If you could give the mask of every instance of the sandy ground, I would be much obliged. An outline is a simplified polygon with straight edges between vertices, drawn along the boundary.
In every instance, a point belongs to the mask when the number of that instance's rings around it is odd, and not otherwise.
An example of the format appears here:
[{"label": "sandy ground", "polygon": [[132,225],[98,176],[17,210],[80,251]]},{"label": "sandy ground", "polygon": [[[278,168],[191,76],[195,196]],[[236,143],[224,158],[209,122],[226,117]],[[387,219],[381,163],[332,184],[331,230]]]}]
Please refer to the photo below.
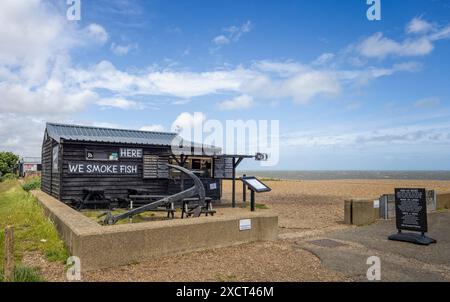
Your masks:
[{"label": "sandy ground", "polygon": [[[280,240],[276,242],[260,242],[212,250],[162,258],[133,265],[87,273],[82,276],[84,281],[350,281],[341,274],[324,268],[317,257],[298,246],[295,241],[303,237],[312,237],[321,232],[350,227],[343,225],[343,203],[346,198],[378,198],[381,194],[392,193],[395,187],[423,187],[441,192],[450,192],[450,181],[370,180],[328,180],[324,181],[264,181],[272,188],[272,192],[257,195],[257,203],[266,205],[269,209],[259,211],[273,211],[279,215]],[[48,264],[40,255],[32,254],[25,257],[28,264],[40,267],[45,279],[51,281],[65,281],[63,264]],[[229,205],[231,198],[231,183],[226,181],[223,188],[224,206]],[[236,189],[238,206],[242,206],[242,183],[238,182]]]},{"label": "sandy ground", "polygon": [[[265,184],[272,188],[271,192],[256,195],[256,202],[264,204],[279,215],[279,221],[280,233],[314,230],[342,226],[343,222],[343,203],[345,199],[352,198],[371,198],[376,199],[383,194],[393,193],[396,187],[422,187],[439,192],[450,192],[450,181],[423,181],[401,180],[340,180],[308,181],[264,181]],[[223,194],[225,202],[230,202],[231,198],[231,181],[224,182]],[[242,202],[242,183],[237,181],[236,190],[236,198],[237,202]],[[247,200],[249,200],[249,194],[247,194]]]}]

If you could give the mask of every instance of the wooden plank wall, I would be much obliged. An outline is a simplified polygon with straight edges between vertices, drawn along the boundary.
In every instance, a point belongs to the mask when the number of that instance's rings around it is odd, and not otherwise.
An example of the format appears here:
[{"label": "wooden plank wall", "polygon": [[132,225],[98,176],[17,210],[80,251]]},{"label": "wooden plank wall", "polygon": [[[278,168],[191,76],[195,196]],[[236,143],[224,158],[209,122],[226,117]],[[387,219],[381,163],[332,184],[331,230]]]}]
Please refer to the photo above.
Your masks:
[{"label": "wooden plank wall", "polygon": [[[60,200],[60,192],[61,186],[60,188],[61,173],[62,157],[61,148],[59,144],[53,140],[50,141],[52,141],[51,148],[51,152],[50,150],[51,156],[51,195],[56,198]],[[58,151],[58,169],[56,172],[53,168],[53,148],[59,146]]]},{"label": "wooden plank wall", "polygon": [[[84,175],[70,174],[68,170],[68,162],[86,162],[86,156],[85,151],[87,147],[90,151],[100,150],[98,151],[118,152],[120,148],[137,148],[132,146],[104,144],[93,145],[68,143],[64,143],[62,169],[63,172],[62,179],[63,184],[61,198],[62,202],[69,202],[75,198],[83,198],[83,188],[105,189],[105,193],[108,198],[124,198],[128,197],[128,188],[136,188],[152,190],[153,194],[166,194],[168,187],[169,179],[143,179],[143,159],[139,158],[121,159],[117,162],[113,161],[106,163],[135,164],[138,166],[138,173],[131,175]],[[169,149],[163,148],[147,148],[140,146],[143,150],[143,155],[167,153]],[[96,161],[91,162],[96,164]]]},{"label": "wooden plank wall", "polygon": [[[53,164],[52,160],[53,154],[53,148],[59,144],[52,139],[48,138],[43,142],[42,153],[42,161],[41,184],[41,190],[46,193],[58,199],[60,198],[60,179],[61,175],[59,172],[53,171]],[[59,165],[61,165],[61,152],[59,155]]]},{"label": "wooden plank wall", "polygon": [[41,190],[46,193],[51,195],[51,154],[52,150],[51,146],[52,144],[50,139],[46,139],[48,140],[43,141],[42,152],[42,164],[41,185]]}]

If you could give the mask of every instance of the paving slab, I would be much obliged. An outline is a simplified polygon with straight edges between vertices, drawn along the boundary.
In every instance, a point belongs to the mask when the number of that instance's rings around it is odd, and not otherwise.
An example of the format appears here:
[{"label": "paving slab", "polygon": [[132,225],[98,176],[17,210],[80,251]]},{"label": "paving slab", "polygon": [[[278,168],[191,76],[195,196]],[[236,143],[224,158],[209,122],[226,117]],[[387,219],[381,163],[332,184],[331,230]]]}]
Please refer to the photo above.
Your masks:
[{"label": "paving slab", "polygon": [[348,277],[356,281],[367,281],[366,273],[368,268],[367,259],[371,256],[378,256],[381,261],[381,281],[435,281],[450,282],[450,211],[429,213],[428,219],[429,231],[428,235],[437,240],[437,244],[422,246],[401,242],[391,241],[387,239],[389,235],[396,233],[395,220],[380,221],[372,225],[330,232],[321,235],[317,238],[299,239],[295,241],[296,245],[313,253],[319,257],[325,267],[344,273]]}]

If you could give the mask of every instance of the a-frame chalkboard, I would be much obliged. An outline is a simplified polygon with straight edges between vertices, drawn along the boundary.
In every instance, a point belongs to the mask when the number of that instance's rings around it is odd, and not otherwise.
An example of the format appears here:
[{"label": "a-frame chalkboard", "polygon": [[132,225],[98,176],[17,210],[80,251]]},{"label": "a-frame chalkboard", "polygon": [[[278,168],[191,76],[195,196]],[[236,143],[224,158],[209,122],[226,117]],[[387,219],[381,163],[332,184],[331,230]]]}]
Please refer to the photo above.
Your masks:
[{"label": "a-frame chalkboard", "polygon": [[[389,240],[401,241],[424,245],[428,245],[432,243],[436,243],[436,240],[428,237],[425,234],[428,230],[426,195],[426,189],[404,188],[399,188],[395,190],[396,225],[398,232],[399,233],[389,236]],[[410,233],[412,232],[405,233],[402,231],[412,231],[417,233]]]}]

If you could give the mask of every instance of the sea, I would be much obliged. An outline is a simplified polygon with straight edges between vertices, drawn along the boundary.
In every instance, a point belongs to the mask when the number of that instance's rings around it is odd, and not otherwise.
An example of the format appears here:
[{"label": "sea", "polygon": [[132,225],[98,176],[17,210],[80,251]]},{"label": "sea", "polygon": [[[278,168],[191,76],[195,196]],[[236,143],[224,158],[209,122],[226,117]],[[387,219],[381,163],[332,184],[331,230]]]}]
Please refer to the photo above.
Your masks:
[{"label": "sea", "polygon": [[256,176],[261,178],[270,179],[308,180],[328,180],[351,179],[384,179],[407,180],[450,180],[450,171],[321,171],[292,171],[294,170],[286,171],[277,170],[275,171],[236,171],[237,176],[247,175],[248,176]]}]

